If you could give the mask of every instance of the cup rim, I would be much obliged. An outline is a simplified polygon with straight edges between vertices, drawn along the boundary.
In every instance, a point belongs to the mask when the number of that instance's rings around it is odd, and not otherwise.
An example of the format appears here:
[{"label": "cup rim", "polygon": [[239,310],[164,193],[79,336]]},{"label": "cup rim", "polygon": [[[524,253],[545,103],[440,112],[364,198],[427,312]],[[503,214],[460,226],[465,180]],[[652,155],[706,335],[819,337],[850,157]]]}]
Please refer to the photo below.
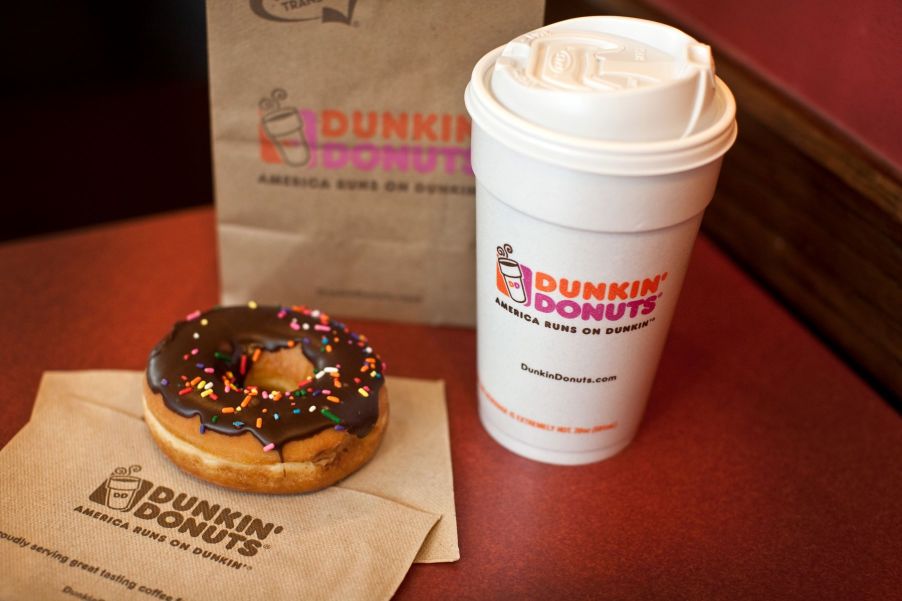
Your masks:
[{"label": "cup rim", "polygon": [[715,75],[716,95],[723,103],[720,115],[707,128],[685,137],[669,140],[634,142],[589,139],[558,132],[529,121],[510,111],[497,100],[490,90],[488,81],[492,67],[505,47],[501,46],[484,55],[475,66],[465,92],[465,104],[475,124],[511,149],[539,160],[578,170],[608,174],[637,175],[650,175],[686,171],[717,160],[731,147],[737,136],[735,99],[726,84]]}]

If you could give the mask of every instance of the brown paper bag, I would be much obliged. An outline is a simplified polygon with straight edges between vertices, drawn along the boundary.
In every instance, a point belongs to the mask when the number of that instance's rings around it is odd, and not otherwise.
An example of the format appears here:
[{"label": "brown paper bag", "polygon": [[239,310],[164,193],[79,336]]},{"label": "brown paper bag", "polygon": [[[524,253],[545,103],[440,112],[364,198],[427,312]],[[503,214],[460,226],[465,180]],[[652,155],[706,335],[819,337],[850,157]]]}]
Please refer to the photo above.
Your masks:
[{"label": "brown paper bag", "polygon": [[542,23],[543,0],[421,2],[416,0],[320,1],[249,0],[249,2],[207,2],[213,145],[223,303],[280,302],[289,298],[343,315],[465,325],[474,323],[474,184],[469,162],[469,120],[463,105],[463,92],[474,64],[485,52]]},{"label": "brown paper bag", "polygon": [[[388,599],[395,591],[439,516],[378,495],[338,486],[309,495],[273,496],[240,493],[211,485],[182,473],[158,451],[134,409],[140,406],[139,372],[77,372],[48,374],[42,385],[31,421],[0,453],[0,563],[6,567],[0,582],[0,599],[130,598],[132,590],[155,599]],[[420,405],[435,404],[428,394],[441,388],[427,382],[425,397],[418,381],[392,383],[394,404],[412,410],[407,393],[419,394]],[[403,426],[395,443],[404,445]]]}]

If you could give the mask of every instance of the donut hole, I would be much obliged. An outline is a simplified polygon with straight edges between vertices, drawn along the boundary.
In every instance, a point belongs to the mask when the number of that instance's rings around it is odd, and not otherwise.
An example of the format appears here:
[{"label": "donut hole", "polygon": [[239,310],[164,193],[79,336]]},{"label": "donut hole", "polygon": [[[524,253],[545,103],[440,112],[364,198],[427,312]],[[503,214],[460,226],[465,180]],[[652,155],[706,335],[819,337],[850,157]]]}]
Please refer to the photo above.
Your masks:
[{"label": "donut hole", "polygon": [[275,351],[265,351],[261,353],[250,369],[245,380],[245,385],[252,385],[264,390],[275,390],[288,391],[296,389],[299,383],[310,378],[314,375],[314,366],[304,355],[299,346]]}]

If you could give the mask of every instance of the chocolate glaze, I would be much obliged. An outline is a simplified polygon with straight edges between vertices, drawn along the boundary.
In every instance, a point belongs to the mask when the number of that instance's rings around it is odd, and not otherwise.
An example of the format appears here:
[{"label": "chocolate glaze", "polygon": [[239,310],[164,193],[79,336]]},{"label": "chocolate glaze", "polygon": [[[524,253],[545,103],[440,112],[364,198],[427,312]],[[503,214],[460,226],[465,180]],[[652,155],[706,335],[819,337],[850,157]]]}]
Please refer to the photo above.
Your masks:
[{"label": "chocolate glaze", "polygon": [[[217,308],[177,323],[169,334],[151,351],[147,371],[150,390],[162,395],[166,407],[184,417],[201,416],[201,429],[231,435],[250,432],[264,445],[272,444],[279,449],[287,441],[309,437],[327,428],[345,429],[361,438],[368,433],[378,418],[378,399],[383,380],[383,363],[368,345],[365,337],[353,333],[342,323],[331,320],[324,314],[301,307],[239,306]],[[318,376],[290,391],[282,391],[276,401],[270,391],[257,390],[245,389],[245,379],[251,368],[255,350],[274,351],[299,345]],[[188,384],[197,377],[212,384],[213,393],[203,397],[204,386]],[[245,406],[241,406],[249,392],[252,396]],[[261,428],[256,427],[257,417],[262,418]],[[233,408],[235,412],[223,413],[223,408]],[[331,369],[338,368],[338,379]],[[227,393],[225,380],[231,381]],[[246,366],[242,372],[242,356]],[[335,387],[336,378],[341,386]]]}]

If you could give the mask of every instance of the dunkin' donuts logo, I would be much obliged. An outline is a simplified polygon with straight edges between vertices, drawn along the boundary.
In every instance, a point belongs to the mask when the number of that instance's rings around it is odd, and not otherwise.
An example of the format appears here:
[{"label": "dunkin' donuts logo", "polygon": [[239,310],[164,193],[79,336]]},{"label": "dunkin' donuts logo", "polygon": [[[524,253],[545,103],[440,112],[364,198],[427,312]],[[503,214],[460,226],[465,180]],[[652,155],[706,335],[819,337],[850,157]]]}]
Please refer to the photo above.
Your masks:
[{"label": "dunkin' donuts logo", "polygon": [[104,483],[89,496],[90,500],[109,508],[123,512],[127,512],[131,510],[153,485],[149,482],[133,475],[141,470],[140,465],[134,465],[129,468],[119,467],[114,470]]},{"label": "dunkin' donuts logo", "polygon": [[473,174],[470,162],[470,121],[467,115],[367,110],[344,111],[335,109],[316,110],[297,106],[287,102],[288,94],[283,88],[276,88],[258,103],[258,134],[261,161],[269,164],[332,170],[350,169],[363,172],[418,173]]},{"label": "dunkin' donuts logo", "polygon": [[[269,97],[262,98],[259,103],[259,107],[261,114],[260,127],[261,152],[264,161],[280,163],[295,166],[303,166],[310,162],[311,154],[305,131],[305,121],[300,110],[292,106],[282,106],[282,102],[288,97],[285,90],[277,88],[272,91]],[[269,153],[263,153],[263,147],[264,143]]]},{"label": "dunkin' donuts logo", "polygon": [[499,292],[525,308],[532,308],[536,313],[551,314],[570,320],[593,321],[616,321],[648,316],[653,313],[662,294],[662,286],[667,277],[667,272],[625,281],[591,280],[575,278],[562,274],[554,274],[528,266],[512,258],[513,249],[509,243],[497,247],[496,274],[496,287]]},{"label": "dunkin' donuts logo", "polygon": [[266,20],[285,23],[308,22],[335,23],[351,25],[356,0],[250,0],[250,8],[254,14]]},{"label": "dunkin' donuts logo", "polygon": [[[173,546],[235,568],[243,567],[242,563],[221,555],[216,555],[203,546],[211,546],[234,551],[245,557],[255,556],[261,548],[268,548],[272,537],[283,532],[283,526],[268,522],[239,510],[161,485],[135,475],[141,471],[141,466],[133,464],[130,468],[119,467],[87,497],[92,502],[115,512],[112,516],[81,505],[75,508],[77,512],[160,542],[169,542]],[[127,520],[136,519],[134,526]],[[187,541],[193,541],[201,545],[192,545]]]},{"label": "dunkin' donuts logo", "polygon": [[529,306],[532,285],[532,269],[522,266],[509,256],[513,250],[510,244],[505,244],[497,248],[496,283],[498,290],[516,302]]}]

